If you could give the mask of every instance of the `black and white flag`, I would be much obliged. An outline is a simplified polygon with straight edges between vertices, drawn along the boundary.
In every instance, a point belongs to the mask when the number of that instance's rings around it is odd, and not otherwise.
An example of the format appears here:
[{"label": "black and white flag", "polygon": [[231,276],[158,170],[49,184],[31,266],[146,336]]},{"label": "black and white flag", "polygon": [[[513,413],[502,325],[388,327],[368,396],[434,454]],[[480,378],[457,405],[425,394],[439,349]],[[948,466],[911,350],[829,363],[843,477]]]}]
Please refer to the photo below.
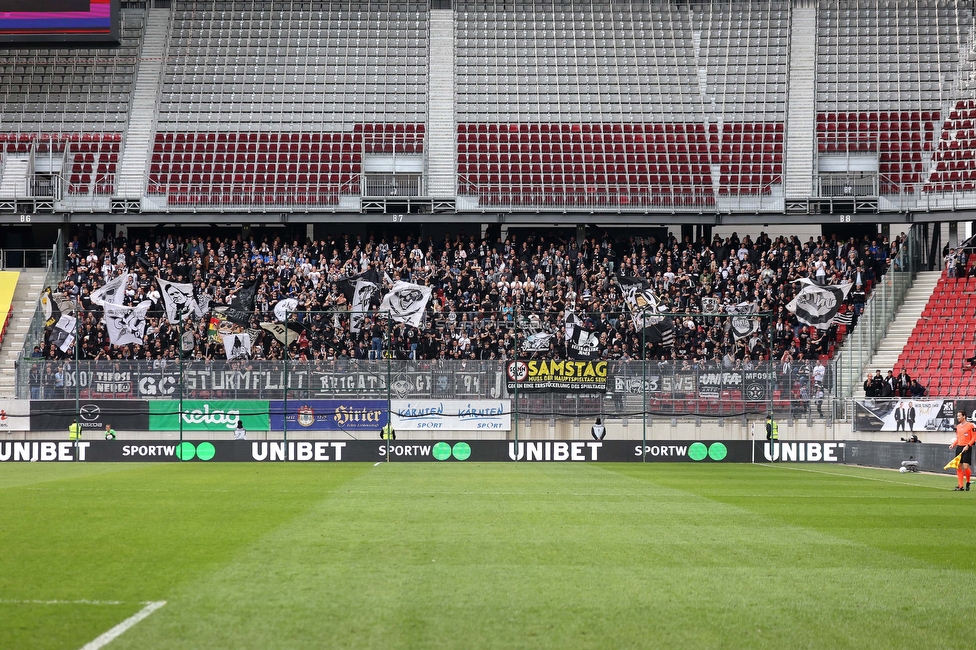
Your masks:
[{"label": "black and white flag", "polygon": [[45,321],[45,326],[50,327],[57,323],[60,318],[62,313],[61,304],[57,297],[52,292],[51,288],[47,286],[42,293],[40,299],[40,304]]},{"label": "black and white flag", "polygon": [[844,312],[838,312],[834,318],[833,322],[837,324],[841,324],[849,326],[853,324],[853,320],[854,312],[850,310]]},{"label": "black and white flag", "polygon": [[257,281],[246,281],[241,288],[235,293],[230,306],[223,310],[225,317],[230,321],[242,327],[248,327],[250,323],[250,318],[254,310],[255,296],[257,289]]},{"label": "black and white flag", "polygon": [[622,290],[624,298],[632,317],[635,329],[640,331],[662,323],[664,319],[659,313],[660,309],[659,303],[646,280],[642,278],[621,276],[617,278]]},{"label": "black and white flag", "polygon": [[379,296],[380,288],[379,284],[363,278],[358,278],[355,283],[351,303],[351,310],[349,324],[350,332],[357,333],[361,330],[363,321],[370,310],[374,302]]},{"label": "black and white flag", "polygon": [[128,274],[126,273],[110,280],[101,287],[91,293],[90,298],[92,304],[99,306],[105,306],[106,304],[121,305],[124,301],[124,292],[130,280],[135,278],[135,274]]},{"label": "black and white flag", "polygon": [[185,353],[193,351],[195,346],[195,336],[193,330],[187,330],[182,333],[181,342],[181,351]]},{"label": "black and white flag", "polygon": [[523,341],[520,347],[522,352],[530,353],[547,352],[549,351],[551,340],[553,336],[551,333],[543,332],[536,332],[527,336]]},{"label": "black and white flag", "polygon": [[564,315],[565,340],[569,341],[573,337],[576,326],[583,326],[583,320],[578,317],[573,309],[565,309]]},{"label": "black and white flag", "polygon": [[62,314],[51,332],[50,342],[54,344],[63,352],[67,352],[70,348],[75,339],[75,332],[77,323],[77,319],[73,316],[66,314]]},{"label": "black and white flag", "polygon": [[718,298],[712,297],[703,297],[701,300],[701,305],[702,313],[707,314],[719,314],[719,302]]},{"label": "black and white flag", "polygon": [[119,346],[133,344],[143,345],[146,327],[146,316],[152,304],[151,300],[145,300],[134,306],[126,306],[103,303],[104,312],[102,320],[106,327],[111,346]]},{"label": "black and white flag", "polygon": [[286,321],[289,313],[294,313],[297,309],[299,303],[297,299],[291,298],[285,298],[277,302],[273,308],[273,312],[277,321],[282,322]]},{"label": "black and white flag", "polygon": [[159,285],[168,322],[175,325],[190,315],[203,316],[203,311],[194,297],[192,284],[171,282],[157,277],[157,281]]},{"label": "black and white flag", "polygon": [[796,281],[802,285],[799,293],[787,305],[787,309],[795,314],[800,322],[821,329],[827,329],[838,312],[840,307],[854,283],[846,283],[838,285],[818,285],[808,278],[802,278]]},{"label": "black and white flag", "polygon": [[250,357],[251,353],[251,338],[250,334],[244,333],[236,333],[223,336],[223,340],[226,356],[228,360],[245,359]]},{"label": "black and white flag", "polygon": [[281,343],[288,346],[297,341],[301,333],[304,329],[303,325],[293,322],[284,323],[278,322],[261,322],[260,327],[269,332]]},{"label": "black and white flag", "polygon": [[648,282],[644,278],[621,277],[617,278],[623,292],[625,301],[631,313],[636,332],[643,332],[646,341],[664,346],[673,346],[674,341],[673,318],[667,314],[667,307],[661,304],[651,290]]},{"label": "black and white flag", "polygon": [[593,360],[599,358],[600,348],[600,343],[599,338],[596,332],[586,328],[581,325],[577,325],[574,329],[574,333],[572,338],[567,340],[567,344],[568,354],[570,358],[578,360]]},{"label": "black and white flag", "polygon": [[737,340],[751,336],[755,332],[759,330],[759,319],[749,316],[756,313],[758,309],[756,303],[752,302],[744,302],[736,305],[727,305],[725,311],[731,316],[730,323],[731,329],[735,339]]},{"label": "black and white flag", "polygon": [[379,311],[387,313],[393,321],[410,325],[416,328],[421,327],[427,305],[432,293],[432,288],[402,281],[398,281],[393,286],[390,292],[384,296]]}]

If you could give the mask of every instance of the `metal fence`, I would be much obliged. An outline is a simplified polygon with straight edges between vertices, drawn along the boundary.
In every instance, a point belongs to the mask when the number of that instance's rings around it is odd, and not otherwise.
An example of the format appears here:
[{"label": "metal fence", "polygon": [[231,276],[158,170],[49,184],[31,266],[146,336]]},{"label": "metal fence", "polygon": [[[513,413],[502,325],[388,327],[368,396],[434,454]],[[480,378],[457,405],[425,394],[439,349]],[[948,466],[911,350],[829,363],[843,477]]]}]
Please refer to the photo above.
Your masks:
[{"label": "metal fence", "polygon": [[[828,366],[806,361],[789,364],[749,363],[730,366],[708,363],[639,361],[553,362],[559,364],[582,364],[576,369],[596,372],[595,379],[574,389],[539,388],[529,379],[519,376],[515,364],[528,362],[435,360],[427,361],[371,360],[344,359],[302,362],[290,361],[88,361],[29,359],[23,361],[25,381],[18,383],[18,397],[37,400],[159,399],[228,400],[379,399],[458,399],[463,400],[512,399],[513,415],[520,418],[639,418],[646,415],[671,416],[731,417],[773,411],[780,415],[836,419],[833,370]],[[557,380],[569,370],[553,370]]]}]

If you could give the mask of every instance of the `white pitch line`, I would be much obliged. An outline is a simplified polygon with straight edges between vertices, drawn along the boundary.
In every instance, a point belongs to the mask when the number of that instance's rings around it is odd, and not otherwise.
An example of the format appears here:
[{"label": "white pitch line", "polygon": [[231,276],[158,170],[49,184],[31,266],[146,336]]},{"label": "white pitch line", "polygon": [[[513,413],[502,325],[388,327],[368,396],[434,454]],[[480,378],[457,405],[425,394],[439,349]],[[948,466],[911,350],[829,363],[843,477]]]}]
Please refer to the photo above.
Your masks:
[{"label": "white pitch line", "polygon": [[853,478],[872,481],[889,483],[905,487],[916,487],[940,490],[946,489],[937,486],[925,485],[921,485],[873,477],[863,476],[838,472],[830,472],[806,468],[795,467],[774,463],[756,463],[757,466],[772,468],[793,470],[838,477]]},{"label": "white pitch line", "polygon": [[89,600],[85,599],[79,600],[16,600],[0,599],[0,604],[29,604],[52,605],[122,605],[127,604],[123,601],[111,601]]},{"label": "white pitch line", "polygon": [[378,466],[382,464],[382,461],[374,463],[374,467]]},{"label": "white pitch line", "polygon": [[92,641],[81,647],[81,650],[98,650],[102,648],[124,633],[138,623],[166,604],[166,601],[150,602],[141,610],[132,616],[101,635]]}]

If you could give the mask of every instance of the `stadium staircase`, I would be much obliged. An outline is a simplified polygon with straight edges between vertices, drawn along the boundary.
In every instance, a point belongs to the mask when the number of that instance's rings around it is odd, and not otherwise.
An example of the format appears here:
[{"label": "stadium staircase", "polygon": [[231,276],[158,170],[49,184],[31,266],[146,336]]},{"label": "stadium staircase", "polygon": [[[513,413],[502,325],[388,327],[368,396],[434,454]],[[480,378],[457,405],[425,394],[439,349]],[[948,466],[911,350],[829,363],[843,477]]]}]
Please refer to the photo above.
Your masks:
[{"label": "stadium staircase", "polygon": [[30,169],[30,156],[26,154],[14,154],[8,153],[4,158],[2,168],[0,172],[0,198],[15,198],[27,196],[28,177]]},{"label": "stadium staircase", "polygon": [[[12,318],[0,348],[0,399],[15,397],[16,372],[15,362],[25,344],[25,340],[42,291],[47,271],[42,269],[38,270],[29,269],[20,272],[12,304]],[[25,350],[25,355],[29,355],[30,350]]]},{"label": "stadium staircase", "polygon": [[147,160],[151,145],[152,134],[155,127],[155,115],[170,16],[170,9],[151,9],[148,16],[137,75],[135,81],[130,113],[122,153],[118,192],[119,196],[136,199],[142,196],[145,190]]},{"label": "stadium staircase", "polygon": [[890,324],[886,335],[854,388],[853,397],[864,398],[863,381],[867,372],[874,374],[875,370],[880,369],[884,377],[888,370],[893,370],[896,376],[903,367],[913,378],[925,372],[925,366],[930,362],[929,358],[910,361],[903,353],[919,324],[930,299],[940,283],[941,271],[920,272],[908,292],[894,319]]},{"label": "stadium staircase", "polygon": [[455,89],[454,66],[454,10],[431,10],[429,21],[429,54],[428,131],[428,194],[435,198],[456,197],[455,144],[455,110],[454,99]]},{"label": "stadium staircase", "polygon": [[815,3],[797,2],[791,11],[791,30],[789,60],[789,82],[786,131],[787,153],[785,167],[785,194],[787,198],[805,198],[811,195],[814,166],[813,139],[815,116],[815,85],[817,9]]}]

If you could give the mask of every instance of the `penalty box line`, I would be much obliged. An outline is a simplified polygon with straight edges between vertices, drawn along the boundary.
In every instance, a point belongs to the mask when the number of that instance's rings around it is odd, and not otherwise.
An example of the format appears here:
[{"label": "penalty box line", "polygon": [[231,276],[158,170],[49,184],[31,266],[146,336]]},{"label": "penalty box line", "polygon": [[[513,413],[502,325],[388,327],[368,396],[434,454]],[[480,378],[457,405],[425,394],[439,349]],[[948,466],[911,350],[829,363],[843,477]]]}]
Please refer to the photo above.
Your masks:
[{"label": "penalty box line", "polygon": [[165,605],[166,601],[148,602],[144,608],[132,616],[117,625],[82,647],[81,650],[99,650],[117,638],[137,624]]}]

